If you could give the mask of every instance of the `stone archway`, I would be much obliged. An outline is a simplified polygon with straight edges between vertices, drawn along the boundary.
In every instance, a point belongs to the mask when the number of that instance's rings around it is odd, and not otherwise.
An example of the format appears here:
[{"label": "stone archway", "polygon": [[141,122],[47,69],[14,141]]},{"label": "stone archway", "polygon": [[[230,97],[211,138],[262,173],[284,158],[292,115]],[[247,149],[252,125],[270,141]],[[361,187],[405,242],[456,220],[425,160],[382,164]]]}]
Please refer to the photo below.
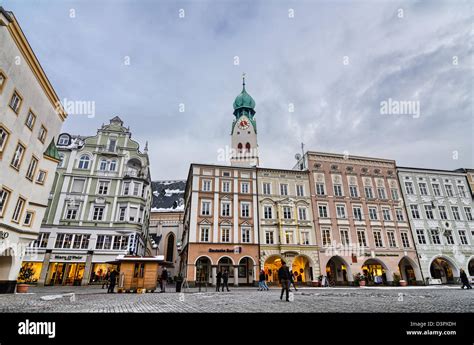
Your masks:
[{"label": "stone archway", "polygon": [[264,265],[264,269],[266,277],[266,280],[270,283],[278,283],[278,270],[281,266],[283,260],[281,256],[277,255],[272,255],[265,260]]},{"label": "stone archway", "polygon": [[398,265],[400,274],[400,279],[406,281],[408,285],[416,285],[417,281],[421,282],[422,278],[421,273],[417,264],[410,258],[406,256],[400,260],[400,261]]},{"label": "stone archway", "polygon": [[333,280],[338,285],[345,285],[352,281],[352,278],[349,264],[340,256],[332,256],[326,265],[325,274],[329,280]]},{"label": "stone archway", "polygon": [[443,285],[444,284],[455,283],[455,278],[459,276],[459,271],[453,261],[448,258],[443,256],[440,256],[433,259],[430,265],[430,275],[432,279],[439,279]]},{"label": "stone archway", "polygon": [[313,267],[314,266],[311,259],[305,255],[298,255],[293,260],[291,269],[294,276],[295,282],[302,283],[310,283],[314,280]]},{"label": "stone archway", "polygon": [[472,257],[468,263],[468,275],[470,276],[474,276],[474,258],[473,259]]},{"label": "stone archway", "polygon": [[370,258],[364,262],[361,268],[363,273],[366,278],[366,281],[370,284],[386,284],[393,281],[392,275],[390,271],[387,267],[380,259]]},{"label": "stone archway", "polygon": [[211,270],[211,261],[208,257],[204,256],[200,256],[196,261],[195,266],[195,280],[198,284],[198,282],[203,283],[208,283],[210,278]]}]

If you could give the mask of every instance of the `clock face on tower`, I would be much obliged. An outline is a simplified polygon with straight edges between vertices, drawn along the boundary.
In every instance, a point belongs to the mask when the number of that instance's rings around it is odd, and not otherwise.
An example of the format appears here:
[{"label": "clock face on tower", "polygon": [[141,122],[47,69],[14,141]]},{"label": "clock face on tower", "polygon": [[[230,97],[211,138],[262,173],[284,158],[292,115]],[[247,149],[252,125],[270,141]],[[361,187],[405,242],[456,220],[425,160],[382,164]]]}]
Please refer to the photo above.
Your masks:
[{"label": "clock face on tower", "polygon": [[249,126],[249,120],[247,118],[243,117],[238,121],[238,128],[242,130],[244,130],[248,128]]}]

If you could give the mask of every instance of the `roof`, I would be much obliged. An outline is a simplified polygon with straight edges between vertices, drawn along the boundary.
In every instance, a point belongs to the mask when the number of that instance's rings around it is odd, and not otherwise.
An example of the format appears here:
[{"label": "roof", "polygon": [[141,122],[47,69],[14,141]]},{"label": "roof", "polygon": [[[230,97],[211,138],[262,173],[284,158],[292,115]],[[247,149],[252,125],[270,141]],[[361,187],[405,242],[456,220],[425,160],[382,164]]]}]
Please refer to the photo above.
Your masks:
[{"label": "roof", "polygon": [[161,181],[152,181],[152,191],[153,195],[152,206],[152,212],[184,212],[184,197],[186,185],[186,180],[173,180],[169,181],[163,180]]},{"label": "roof", "polygon": [[59,153],[54,141],[54,139],[53,137],[49,145],[43,155],[44,155],[44,157],[51,159],[55,161],[59,161],[61,160],[61,156],[60,158]]}]

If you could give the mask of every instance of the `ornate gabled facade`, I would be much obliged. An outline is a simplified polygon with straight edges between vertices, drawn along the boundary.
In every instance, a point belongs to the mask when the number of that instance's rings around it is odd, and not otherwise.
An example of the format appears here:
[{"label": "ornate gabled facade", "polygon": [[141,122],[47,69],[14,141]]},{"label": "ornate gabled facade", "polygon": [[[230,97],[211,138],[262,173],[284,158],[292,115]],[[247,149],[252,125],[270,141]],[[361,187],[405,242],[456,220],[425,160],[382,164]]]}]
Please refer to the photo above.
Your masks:
[{"label": "ornate gabled facade", "polygon": [[461,268],[465,270],[467,275],[474,276],[474,235],[473,200],[465,173],[430,169],[398,167],[398,175],[404,197],[405,205],[409,218],[423,274],[428,284],[436,284],[457,283]]},{"label": "ornate gabled facade", "polygon": [[60,162],[39,237],[33,244],[29,256],[25,257],[24,265],[30,265],[35,270],[35,278],[39,284],[56,285],[83,285],[100,281],[105,275],[110,266],[108,262],[112,261],[120,254],[144,255],[146,250],[151,203],[151,193],[148,151],[141,152],[138,143],[131,139],[131,132],[125,127],[120,117],[114,117],[109,124],[102,126],[95,136],[87,137],[72,136],[66,133],[60,135],[57,144]]},{"label": "ornate gabled facade", "polygon": [[49,193],[53,182],[58,161],[57,151],[54,143],[67,116],[54,90],[13,14],[0,7],[0,293],[14,293],[17,279],[25,249],[29,244],[37,238],[43,216],[46,210]]}]

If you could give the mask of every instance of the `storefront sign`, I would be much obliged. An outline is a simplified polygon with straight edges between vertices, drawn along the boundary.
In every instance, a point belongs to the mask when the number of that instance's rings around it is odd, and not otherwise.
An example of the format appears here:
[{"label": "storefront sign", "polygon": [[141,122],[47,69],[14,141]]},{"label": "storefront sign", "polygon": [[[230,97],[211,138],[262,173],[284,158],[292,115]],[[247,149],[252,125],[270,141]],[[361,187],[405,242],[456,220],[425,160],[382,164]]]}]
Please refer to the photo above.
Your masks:
[{"label": "storefront sign", "polygon": [[209,248],[209,252],[212,253],[233,253],[237,254],[242,252],[241,247],[237,247],[233,249],[217,249]]},{"label": "storefront sign", "polygon": [[74,260],[83,261],[84,259],[84,257],[79,255],[56,255],[55,254],[54,259],[59,260],[64,260],[69,261]]},{"label": "storefront sign", "polygon": [[390,257],[398,257],[399,255],[400,254],[386,253],[376,253],[375,256]]}]

